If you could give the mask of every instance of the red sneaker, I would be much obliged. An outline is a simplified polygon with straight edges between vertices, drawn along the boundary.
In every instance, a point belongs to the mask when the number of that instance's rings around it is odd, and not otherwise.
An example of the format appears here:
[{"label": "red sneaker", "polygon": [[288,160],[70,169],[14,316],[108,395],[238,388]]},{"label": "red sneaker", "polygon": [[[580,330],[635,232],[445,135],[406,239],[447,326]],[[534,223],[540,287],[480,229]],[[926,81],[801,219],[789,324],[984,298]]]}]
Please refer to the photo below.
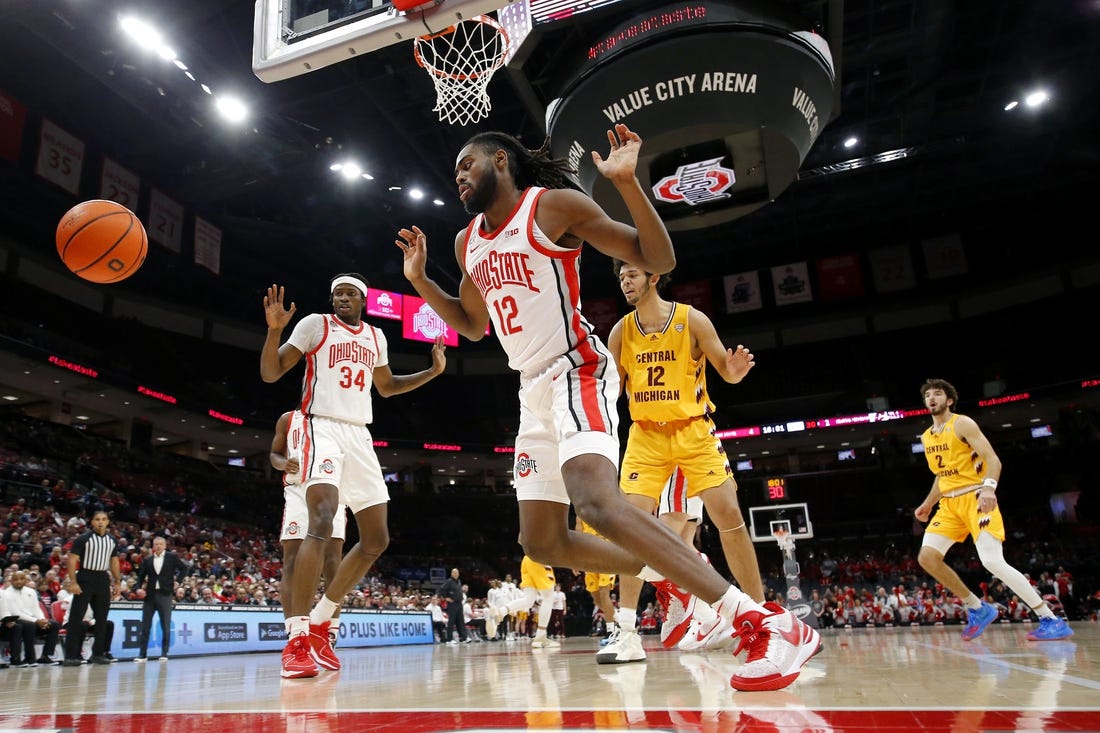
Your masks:
[{"label": "red sneaker", "polygon": [[335,671],[341,669],[341,664],[330,643],[329,630],[331,622],[327,621],[319,625],[310,624],[309,629],[308,644],[311,657],[322,668]]},{"label": "red sneaker", "polygon": [[657,593],[658,600],[666,610],[666,619],[661,629],[660,636],[662,644],[667,648],[674,648],[685,635],[689,628],[693,617],[696,601],[695,597],[669,580],[662,580],[654,583]]},{"label": "red sneaker", "polygon": [[797,678],[803,665],[821,649],[821,638],[817,631],[801,622],[789,611],[773,603],[766,603],[765,608],[771,613],[765,614],[755,611],[746,612],[734,620],[735,634],[740,640],[735,656],[744,648],[748,649],[748,659],[731,679],[731,687],[741,691],[774,690],[785,688]]},{"label": "red sneaker", "polygon": [[282,668],[281,677],[290,679],[314,677],[318,675],[318,669],[310,654],[309,643],[305,636],[299,635],[289,640],[283,651],[282,658]]}]

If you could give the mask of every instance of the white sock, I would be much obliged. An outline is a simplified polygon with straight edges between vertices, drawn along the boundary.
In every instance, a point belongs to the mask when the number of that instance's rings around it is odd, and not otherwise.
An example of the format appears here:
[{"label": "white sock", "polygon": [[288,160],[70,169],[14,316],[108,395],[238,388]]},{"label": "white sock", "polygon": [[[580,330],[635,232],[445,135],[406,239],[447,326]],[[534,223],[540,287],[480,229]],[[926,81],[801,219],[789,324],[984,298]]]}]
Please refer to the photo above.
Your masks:
[{"label": "white sock", "polygon": [[637,617],[636,611],[633,610],[620,608],[616,613],[615,620],[621,630],[631,631],[635,630]]},{"label": "white sock", "polygon": [[309,626],[310,620],[308,616],[298,616],[287,619],[288,631],[288,637],[293,638],[297,636],[301,636],[308,635],[309,631]]},{"label": "white sock", "polygon": [[1044,602],[1037,607],[1032,607],[1031,609],[1040,619],[1045,618],[1057,618],[1056,615],[1045,602]]},{"label": "white sock", "polygon": [[330,600],[327,595],[323,595],[321,599],[314,608],[309,617],[311,625],[319,625],[330,620],[338,607],[336,603]]},{"label": "white sock", "polygon": [[646,565],[641,570],[636,576],[640,580],[651,582],[651,583],[665,580],[665,576]]},{"label": "white sock", "polygon": [[961,599],[964,605],[971,610],[978,610],[981,606],[981,601],[976,595],[970,592],[965,598]]},{"label": "white sock", "polygon": [[756,611],[770,616],[770,611],[754,601],[742,591],[731,585],[723,595],[712,607],[714,611],[729,621],[737,618],[747,611]]}]

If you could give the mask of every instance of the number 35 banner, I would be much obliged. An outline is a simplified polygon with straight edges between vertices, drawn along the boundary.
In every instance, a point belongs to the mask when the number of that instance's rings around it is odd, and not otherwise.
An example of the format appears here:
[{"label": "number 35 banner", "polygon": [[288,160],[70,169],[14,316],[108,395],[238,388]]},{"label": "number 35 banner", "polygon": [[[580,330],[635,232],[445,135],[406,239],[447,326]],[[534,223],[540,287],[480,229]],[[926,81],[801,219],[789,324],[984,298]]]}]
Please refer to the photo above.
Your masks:
[{"label": "number 35 banner", "polygon": [[39,150],[36,165],[36,174],[45,179],[59,186],[75,196],[79,195],[81,175],[84,158],[85,147],[82,141],[45,118],[42,123]]}]

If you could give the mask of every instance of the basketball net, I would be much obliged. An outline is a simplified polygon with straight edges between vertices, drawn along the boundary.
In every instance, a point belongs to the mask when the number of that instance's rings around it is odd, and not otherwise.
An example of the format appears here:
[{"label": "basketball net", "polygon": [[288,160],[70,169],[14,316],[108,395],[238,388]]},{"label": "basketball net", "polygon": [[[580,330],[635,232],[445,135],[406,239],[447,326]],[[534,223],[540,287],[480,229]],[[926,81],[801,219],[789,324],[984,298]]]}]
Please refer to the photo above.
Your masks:
[{"label": "basketball net", "polygon": [[477,122],[487,116],[492,107],[487,87],[494,73],[504,65],[509,42],[506,32],[496,20],[489,16],[479,16],[459,22],[438,33],[422,35],[414,40],[414,56],[418,64],[427,70],[434,84],[437,96],[437,103],[433,110],[438,112],[440,121],[462,125]]},{"label": "basketball net", "polygon": [[784,553],[793,551],[795,543],[789,532],[782,529],[777,529],[772,534],[781,549]]}]

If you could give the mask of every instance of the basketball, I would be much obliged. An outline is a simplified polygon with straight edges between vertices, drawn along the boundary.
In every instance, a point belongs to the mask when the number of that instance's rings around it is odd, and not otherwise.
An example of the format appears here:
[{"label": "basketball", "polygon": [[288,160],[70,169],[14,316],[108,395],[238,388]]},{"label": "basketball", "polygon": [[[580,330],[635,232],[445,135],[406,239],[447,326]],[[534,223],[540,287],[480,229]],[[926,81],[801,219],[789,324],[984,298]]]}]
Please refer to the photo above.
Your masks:
[{"label": "basketball", "polygon": [[123,205],[109,200],[89,200],[74,206],[60,219],[55,236],[58,253],[63,262],[73,273],[86,280],[97,283],[112,283],[121,281],[133,275],[143,264],[148,250],[148,239],[144,227],[136,215]]}]

